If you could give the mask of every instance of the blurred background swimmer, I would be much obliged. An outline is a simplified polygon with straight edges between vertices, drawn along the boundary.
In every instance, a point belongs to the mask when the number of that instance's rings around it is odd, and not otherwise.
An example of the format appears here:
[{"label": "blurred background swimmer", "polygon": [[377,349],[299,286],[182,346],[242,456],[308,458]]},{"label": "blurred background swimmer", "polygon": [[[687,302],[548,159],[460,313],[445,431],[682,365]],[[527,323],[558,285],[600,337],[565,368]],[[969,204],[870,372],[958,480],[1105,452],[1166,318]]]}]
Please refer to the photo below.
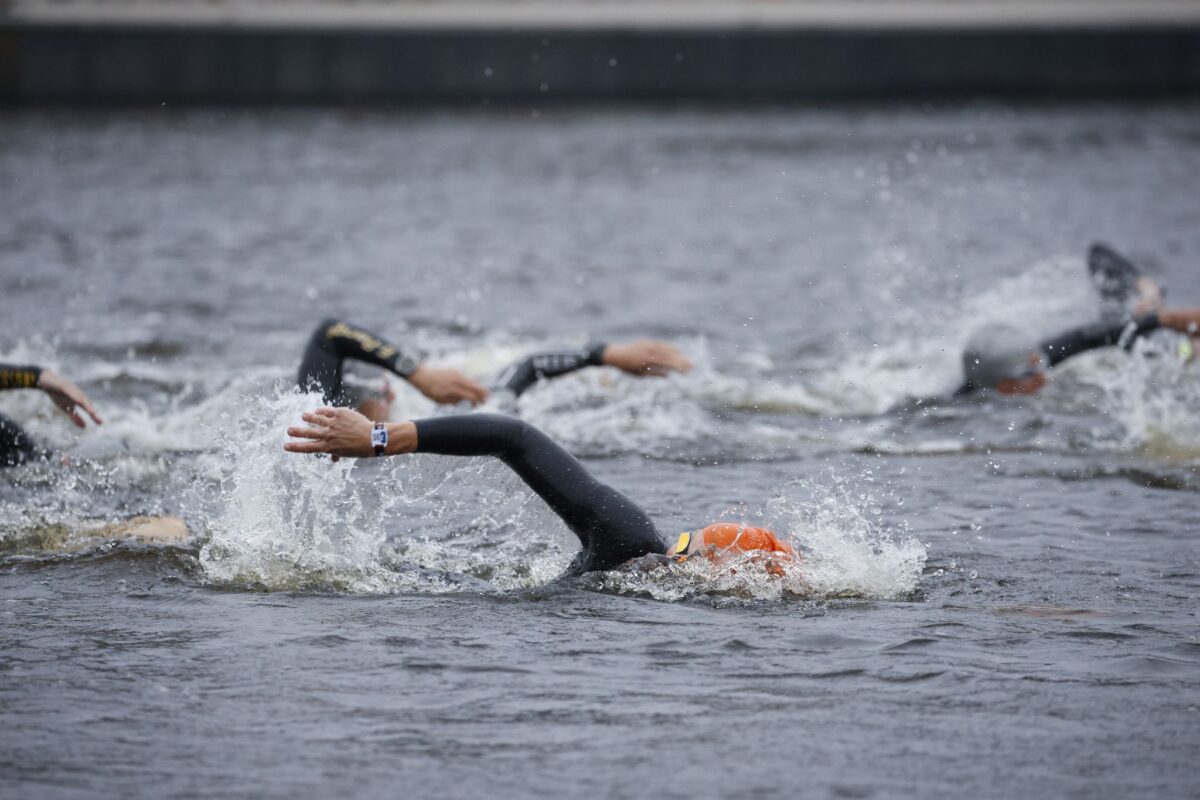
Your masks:
[{"label": "blurred background swimmer", "polygon": [[[301,390],[320,390],[326,403],[356,409],[374,422],[389,420],[394,394],[386,383],[382,391],[366,391],[350,385],[344,379],[343,369],[345,360],[356,360],[384,368],[406,380],[428,398],[440,404],[469,403],[476,406],[489,398],[489,389],[455,369],[431,367],[415,352],[407,351],[364,329],[344,321],[330,318],[320,323],[314,331],[304,352],[297,380]],[[504,369],[493,383],[493,388],[518,396],[538,382],[592,366],[611,366],[634,376],[664,376],[674,371],[687,372],[693,365],[677,348],[669,343],[651,340],[641,340],[622,344],[590,343],[582,348],[545,351],[532,354]]]},{"label": "blurred background swimmer", "polygon": [[[80,428],[86,427],[85,414],[96,424],[103,423],[89,399],[74,383],[49,369],[34,365],[16,365],[0,363],[0,391],[19,389],[39,389]],[[0,413],[0,467],[15,466],[32,460],[49,458],[52,454],[50,450],[33,439],[13,420]]]},{"label": "blurred background swimmer", "polygon": [[595,478],[582,463],[538,429],[522,420],[495,414],[468,414],[394,423],[375,422],[347,408],[322,408],[301,417],[308,426],[290,426],[286,433],[302,441],[286,441],[284,450],[297,453],[328,453],[336,458],[427,453],[455,456],[495,456],[515,472],[577,536],[582,546],[565,573],[570,576],[615,569],[629,562],[655,555],[643,565],[701,556],[715,560],[747,555],[760,562],[767,573],[780,577],[798,558],[793,548],[770,531],[737,523],[719,523],[682,535],[669,547],[645,512],[626,496]]},{"label": "blurred background swimmer", "polygon": [[1141,274],[1136,266],[1107,246],[1097,243],[1090,248],[1088,255],[1089,273],[1100,297],[1100,320],[1040,340],[1020,328],[1000,323],[979,328],[970,335],[962,356],[964,383],[956,393],[960,395],[983,389],[992,389],[1007,394],[1032,394],[1045,387],[1049,381],[1049,369],[1076,355],[1103,347],[1131,347],[1135,340],[1163,328],[1182,333],[1178,349],[1181,358],[1189,360],[1195,355],[1192,338],[1200,329],[1200,309],[1163,309],[1164,293],[1153,280]]},{"label": "blurred background swimmer", "polygon": [[[79,527],[60,525],[34,526],[4,540],[4,550],[22,549],[68,551],[84,549],[99,540],[125,540],[150,545],[183,544],[191,535],[182,519],[173,516],[138,516],[121,522],[90,524]],[[0,390],[39,389],[80,428],[86,427],[88,417],[98,426],[102,421],[87,395],[71,381],[49,369],[34,365],[0,364]],[[0,413],[0,467],[13,467],[33,461],[50,459],[54,454],[49,448],[32,438],[13,420]]]}]

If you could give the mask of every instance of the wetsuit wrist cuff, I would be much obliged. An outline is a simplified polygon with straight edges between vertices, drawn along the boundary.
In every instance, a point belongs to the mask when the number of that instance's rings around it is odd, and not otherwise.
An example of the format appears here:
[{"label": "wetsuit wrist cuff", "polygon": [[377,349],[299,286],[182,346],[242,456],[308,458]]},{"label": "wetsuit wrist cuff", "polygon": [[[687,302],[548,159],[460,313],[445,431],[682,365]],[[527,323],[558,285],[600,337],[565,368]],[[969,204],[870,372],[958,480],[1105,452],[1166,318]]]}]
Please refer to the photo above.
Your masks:
[{"label": "wetsuit wrist cuff", "polygon": [[604,363],[603,358],[604,352],[607,347],[607,343],[603,342],[590,342],[585,346],[586,360],[586,364],[594,366],[602,366]]},{"label": "wetsuit wrist cuff", "polygon": [[1135,319],[1136,328],[1138,333],[1146,333],[1156,330],[1161,327],[1161,320],[1157,312],[1150,312]]}]

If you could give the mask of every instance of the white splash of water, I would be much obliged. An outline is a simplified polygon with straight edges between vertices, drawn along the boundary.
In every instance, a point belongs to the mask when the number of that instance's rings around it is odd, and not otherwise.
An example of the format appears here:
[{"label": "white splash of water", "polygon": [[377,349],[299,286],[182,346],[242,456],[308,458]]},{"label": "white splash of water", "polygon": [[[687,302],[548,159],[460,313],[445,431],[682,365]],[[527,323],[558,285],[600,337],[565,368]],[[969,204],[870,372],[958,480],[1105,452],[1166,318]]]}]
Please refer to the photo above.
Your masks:
[{"label": "white splash of water", "polygon": [[1200,405],[1200,362],[1179,357],[1179,349],[1184,343],[1179,335],[1166,333],[1137,341],[1132,353],[1110,350],[1070,360],[1076,375],[1103,390],[1097,404],[1100,411],[1116,420],[1123,430],[1115,439],[1099,441],[1101,445],[1124,451],[1139,452],[1152,458],[1174,461],[1190,461],[1200,459],[1200,417],[1196,410]]},{"label": "white splash of water", "polygon": [[[683,563],[648,561],[589,578],[599,588],[622,593],[643,594],[662,600],[675,601],[695,597],[729,597],[759,600],[777,600],[789,597],[902,599],[916,590],[928,555],[925,546],[902,530],[894,532],[873,519],[877,499],[870,491],[850,492],[843,481],[824,483],[807,481],[791,484],[768,503],[756,525],[764,525],[793,546],[801,558],[793,563],[779,562],[751,553],[717,559],[692,558]],[[768,561],[783,569],[781,576],[766,567]]]},{"label": "white splash of water", "polygon": [[[416,456],[376,461],[341,460],[287,453],[282,449],[287,425],[300,424],[301,414],[322,404],[319,396],[284,391],[241,399],[213,431],[220,449],[199,459],[217,486],[215,501],[198,498],[194,504],[205,520],[199,560],[204,580],[212,585],[280,590],[318,589],[367,593],[405,591],[504,590],[541,584],[562,572],[572,552],[554,543],[574,540],[561,524],[532,494],[510,485],[517,480],[499,465],[485,460]],[[465,510],[472,518],[465,526],[454,526]],[[544,535],[557,525],[562,535]]]},{"label": "white splash of water", "polygon": [[286,426],[299,423],[301,413],[321,405],[320,396],[288,393],[242,397],[238,415],[228,412],[213,433],[221,449],[208,462],[220,478],[220,497],[207,521],[199,560],[205,581],[217,586],[248,586],[277,590],[315,587],[355,591],[377,591],[397,588],[397,574],[383,566],[379,555],[385,536],[380,523],[381,507],[365,500],[361,482],[352,478],[356,462],[285,453]]}]

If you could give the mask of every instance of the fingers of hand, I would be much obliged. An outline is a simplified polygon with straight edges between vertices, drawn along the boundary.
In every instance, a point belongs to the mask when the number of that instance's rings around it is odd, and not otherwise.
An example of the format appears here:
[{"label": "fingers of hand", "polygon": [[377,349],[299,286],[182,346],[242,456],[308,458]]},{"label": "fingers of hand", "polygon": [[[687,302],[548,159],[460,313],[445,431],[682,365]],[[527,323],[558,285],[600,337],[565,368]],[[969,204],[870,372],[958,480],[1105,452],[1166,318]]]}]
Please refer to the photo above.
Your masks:
[{"label": "fingers of hand", "polygon": [[102,421],[88,398],[80,393],[80,397],[76,399],[76,405],[88,414],[92,418],[95,423],[100,424]]},{"label": "fingers of hand", "polygon": [[487,399],[488,393],[486,389],[481,385],[473,381],[467,381],[468,397],[473,404],[477,404],[482,402]]},{"label": "fingers of hand", "polygon": [[475,405],[486,399],[487,395],[487,391],[483,386],[472,380],[464,376],[460,376],[454,381],[453,388],[454,401],[465,400]]},{"label": "fingers of hand", "polygon": [[287,434],[293,437],[314,440],[324,440],[327,436],[327,430],[319,428],[307,428],[296,426],[292,426],[287,429]]},{"label": "fingers of hand", "polygon": [[323,452],[321,442],[311,441],[289,441],[284,444],[285,451],[300,453],[314,453]]},{"label": "fingers of hand", "polygon": [[677,347],[666,343],[662,343],[656,346],[655,356],[657,361],[665,367],[669,369],[685,372],[691,368],[692,364]]},{"label": "fingers of hand", "polygon": [[324,411],[330,411],[330,409],[319,409],[314,412],[307,412],[302,414],[302,420],[315,426],[322,428],[327,428],[331,425],[333,418],[333,414],[323,414]]}]

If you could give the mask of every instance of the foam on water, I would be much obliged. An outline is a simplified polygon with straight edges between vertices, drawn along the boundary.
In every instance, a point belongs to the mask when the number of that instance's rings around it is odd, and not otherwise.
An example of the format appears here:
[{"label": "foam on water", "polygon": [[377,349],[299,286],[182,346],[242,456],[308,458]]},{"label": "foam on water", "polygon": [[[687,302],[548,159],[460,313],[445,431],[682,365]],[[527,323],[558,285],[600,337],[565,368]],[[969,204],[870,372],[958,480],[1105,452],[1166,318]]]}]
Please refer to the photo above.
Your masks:
[{"label": "foam on water", "polygon": [[1096,405],[1100,410],[1120,423],[1122,431],[1111,439],[1099,441],[1102,446],[1141,453],[1152,458],[1174,461],[1200,461],[1200,417],[1195,413],[1200,404],[1200,368],[1195,359],[1185,360],[1178,356],[1180,337],[1170,332],[1137,341],[1131,354],[1115,351],[1096,353],[1086,360],[1080,359],[1079,374],[1103,391]]}]

